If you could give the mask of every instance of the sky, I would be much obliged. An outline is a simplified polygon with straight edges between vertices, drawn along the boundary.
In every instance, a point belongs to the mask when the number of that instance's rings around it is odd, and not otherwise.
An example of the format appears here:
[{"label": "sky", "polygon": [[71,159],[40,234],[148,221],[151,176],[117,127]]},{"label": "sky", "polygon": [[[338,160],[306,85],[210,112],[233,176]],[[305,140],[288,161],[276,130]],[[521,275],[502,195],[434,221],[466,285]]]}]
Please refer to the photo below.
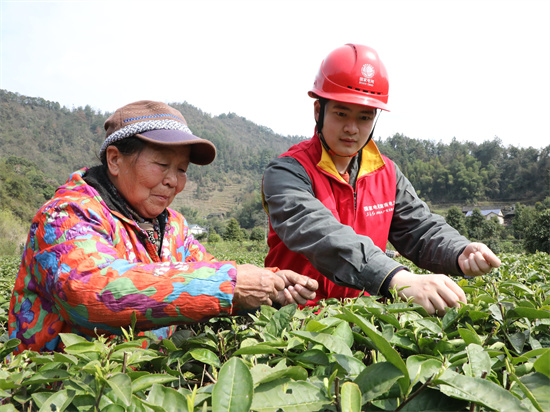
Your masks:
[{"label": "sky", "polygon": [[282,135],[312,136],[314,130],[313,101],[307,94],[323,59],[334,49],[348,43],[366,44],[376,49],[387,69],[390,83],[389,112],[381,113],[374,136],[383,139],[399,133],[411,138],[447,143],[454,139],[480,143],[498,138],[507,146],[544,148],[550,144],[550,0],[219,0],[142,1],[138,0],[48,1],[0,0],[0,89],[57,102],[70,109],[88,105],[100,112],[111,112],[128,103],[144,99],[173,103],[186,102],[214,116],[224,113],[234,113]]}]

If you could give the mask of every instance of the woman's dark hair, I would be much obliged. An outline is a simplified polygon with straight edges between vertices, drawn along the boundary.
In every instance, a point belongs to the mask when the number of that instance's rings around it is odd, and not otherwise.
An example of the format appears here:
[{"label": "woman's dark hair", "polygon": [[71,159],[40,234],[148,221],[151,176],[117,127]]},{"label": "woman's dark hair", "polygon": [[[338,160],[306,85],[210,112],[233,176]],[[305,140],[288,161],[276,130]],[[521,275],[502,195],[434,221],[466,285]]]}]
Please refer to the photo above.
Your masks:
[{"label": "woman's dark hair", "polygon": [[[135,136],[132,136],[113,143],[109,146],[116,146],[120,153],[124,155],[128,155],[139,154],[143,150],[147,143]],[[107,151],[105,150],[102,155],[100,160],[104,168],[107,168],[106,153]]]}]

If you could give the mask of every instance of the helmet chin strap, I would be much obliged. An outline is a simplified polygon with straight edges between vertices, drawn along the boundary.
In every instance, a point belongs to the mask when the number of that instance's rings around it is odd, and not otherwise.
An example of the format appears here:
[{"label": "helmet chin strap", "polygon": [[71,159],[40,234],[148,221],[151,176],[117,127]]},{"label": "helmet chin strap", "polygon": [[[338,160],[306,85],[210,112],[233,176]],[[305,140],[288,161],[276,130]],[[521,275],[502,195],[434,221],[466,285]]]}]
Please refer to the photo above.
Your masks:
[{"label": "helmet chin strap", "polygon": [[377,114],[372,128],[369,137],[366,142],[358,151],[353,154],[349,155],[341,155],[333,151],[328,145],[323,135],[322,130],[324,122],[325,107],[328,100],[323,98],[319,98],[320,105],[319,118],[316,125],[317,127],[317,133],[323,146],[328,153],[332,156],[344,157],[350,158],[356,156],[372,139],[376,124],[380,116],[381,110],[377,109]]}]

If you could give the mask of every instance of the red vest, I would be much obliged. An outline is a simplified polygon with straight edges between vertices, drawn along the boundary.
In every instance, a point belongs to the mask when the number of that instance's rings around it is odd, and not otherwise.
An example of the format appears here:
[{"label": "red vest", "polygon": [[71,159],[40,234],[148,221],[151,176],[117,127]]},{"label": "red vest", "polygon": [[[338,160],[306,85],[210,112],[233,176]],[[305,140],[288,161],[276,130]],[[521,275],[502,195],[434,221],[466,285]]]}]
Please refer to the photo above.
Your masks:
[{"label": "red vest", "polygon": [[[375,245],[384,251],[386,247],[393,214],[396,190],[395,168],[393,162],[381,154],[372,140],[362,151],[362,161],[356,181],[356,199],[352,187],[341,178],[328,154],[322,147],[319,138],[315,135],[313,138],[293,146],[280,157],[292,157],[299,161],[309,175],[315,195],[332,213],[338,221],[353,228],[357,234],[369,236]],[[303,255],[290,251],[275,233],[270,225],[268,240],[269,251],[265,261],[266,266],[276,266],[282,269],[290,269],[315,279],[319,282],[316,299],[355,297],[361,292],[355,289],[339,286],[320,274]]]}]

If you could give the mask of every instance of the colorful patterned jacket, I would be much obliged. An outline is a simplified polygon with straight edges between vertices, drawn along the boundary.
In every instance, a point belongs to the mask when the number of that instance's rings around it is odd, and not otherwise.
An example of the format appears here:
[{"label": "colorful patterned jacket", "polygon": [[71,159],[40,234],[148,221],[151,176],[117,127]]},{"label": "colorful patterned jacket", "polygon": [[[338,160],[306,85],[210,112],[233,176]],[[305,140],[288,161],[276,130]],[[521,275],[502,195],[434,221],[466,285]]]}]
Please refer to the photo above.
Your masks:
[{"label": "colorful patterned jacket", "polygon": [[133,221],[110,209],[95,189],[83,180],[87,168],[72,174],[66,184],[58,188],[54,197],[41,208],[33,220],[11,300],[9,312],[9,337],[22,340],[15,353],[28,349],[39,351],[59,350],[62,346],[58,334],[70,332],[92,337],[98,333],[112,335],[121,334],[121,328],[129,328],[133,312],[137,317],[137,328],[141,330],[155,330],[160,338],[173,333],[174,325],[197,322],[211,317],[231,314],[236,275],[236,262],[219,262],[193,237],[183,216],[168,208],[161,252],[157,253],[154,244],[143,240],[144,232]]}]

